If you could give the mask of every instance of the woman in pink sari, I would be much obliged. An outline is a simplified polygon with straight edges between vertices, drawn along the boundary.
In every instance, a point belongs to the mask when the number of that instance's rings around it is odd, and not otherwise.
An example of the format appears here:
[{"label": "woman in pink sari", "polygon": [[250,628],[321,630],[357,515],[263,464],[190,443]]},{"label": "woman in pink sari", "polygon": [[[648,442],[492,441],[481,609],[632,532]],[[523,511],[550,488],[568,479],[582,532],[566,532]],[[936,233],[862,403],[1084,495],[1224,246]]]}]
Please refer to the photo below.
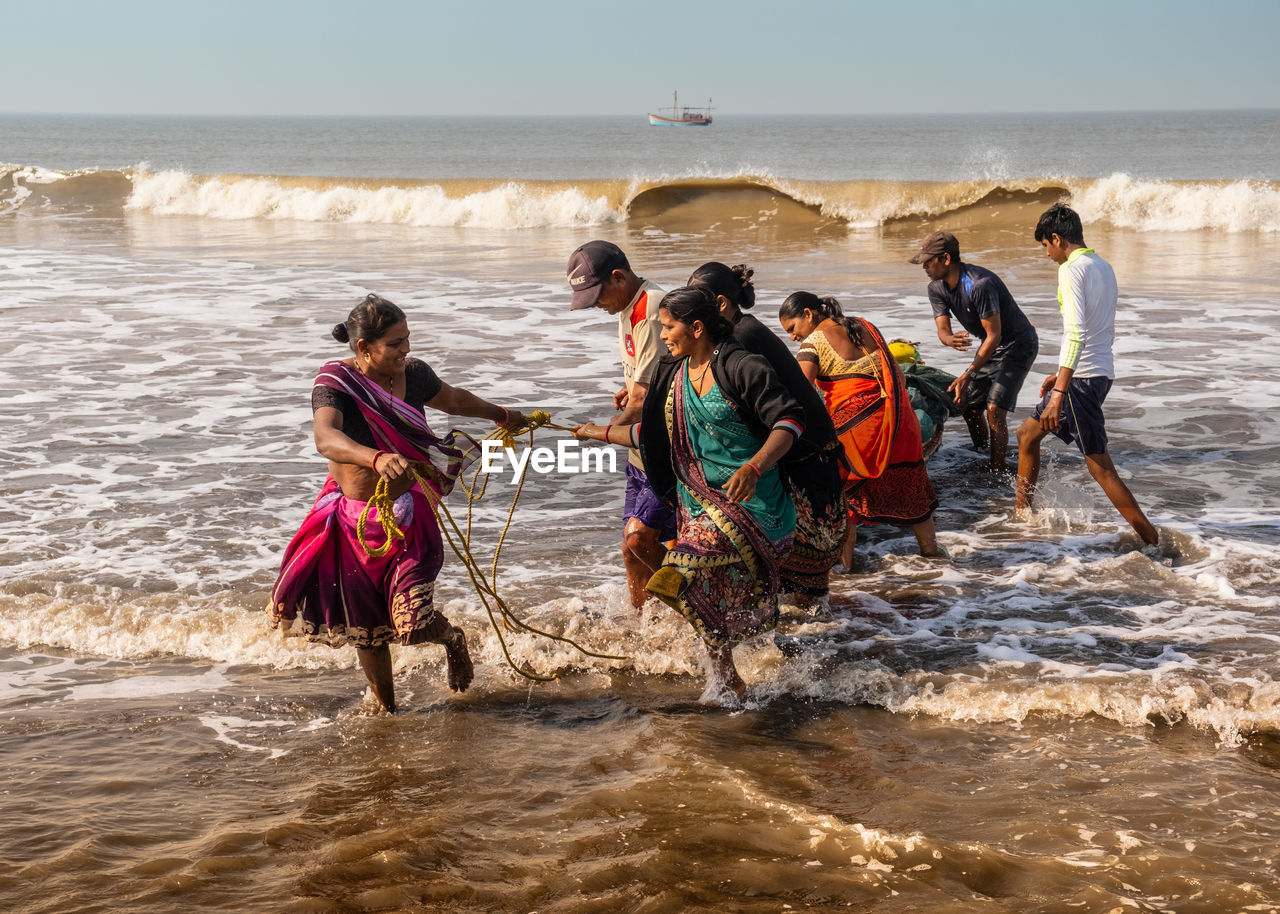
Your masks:
[{"label": "woman in pink sari", "polygon": [[[436,437],[425,420],[424,404],[450,414],[523,424],[524,416],[444,383],[424,361],[409,357],[409,327],[403,310],[371,293],[333,331],[334,339],[349,344],[354,356],[324,364],[312,388],[313,426],[317,450],[328,459],[329,474],[320,495],[285,552],[268,611],[272,625],[334,647],[352,643],[376,700],[386,712],[396,710],[389,644],[443,643],[451,691],[466,690],[474,672],[462,629],[451,624],[434,606],[434,585],[443,560],[442,538],[431,503],[448,494],[460,472],[476,457],[476,441],[458,432]],[[364,534],[368,549],[358,541],[357,524],[380,479],[385,481],[403,539],[388,544],[375,510],[370,511]],[[429,496],[410,473],[410,461],[432,490]]]}]

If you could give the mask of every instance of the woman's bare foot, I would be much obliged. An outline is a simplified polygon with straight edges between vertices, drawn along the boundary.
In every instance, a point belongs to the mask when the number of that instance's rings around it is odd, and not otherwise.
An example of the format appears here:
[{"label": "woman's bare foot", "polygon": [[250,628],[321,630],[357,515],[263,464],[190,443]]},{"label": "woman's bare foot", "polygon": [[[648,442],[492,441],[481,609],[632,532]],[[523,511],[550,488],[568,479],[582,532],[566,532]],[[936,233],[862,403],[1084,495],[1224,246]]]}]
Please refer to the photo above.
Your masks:
[{"label": "woman's bare foot", "polygon": [[453,626],[451,638],[444,642],[447,666],[447,679],[450,690],[454,692],[465,692],[474,679],[474,668],[469,653],[464,632],[459,626]]},{"label": "woman's bare foot", "polygon": [[736,700],[746,693],[748,687],[737,670],[732,653],[733,647],[731,645],[718,649],[707,648],[711,666],[707,686],[700,701],[705,706],[726,706],[736,704]]}]

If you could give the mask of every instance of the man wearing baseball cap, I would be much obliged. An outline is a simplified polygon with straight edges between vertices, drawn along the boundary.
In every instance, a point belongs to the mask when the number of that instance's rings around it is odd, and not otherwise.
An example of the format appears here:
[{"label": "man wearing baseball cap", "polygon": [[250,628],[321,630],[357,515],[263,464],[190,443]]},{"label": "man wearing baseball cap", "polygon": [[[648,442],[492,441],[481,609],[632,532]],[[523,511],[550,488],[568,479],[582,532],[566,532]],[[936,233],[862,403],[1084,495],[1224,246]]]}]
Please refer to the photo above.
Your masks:
[{"label": "man wearing baseball cap", "polygon": [[[660,358],[667,351],[662,341],[658,310],[664,291],[633,273],[627,257],[617,245],[601,240],[592,240],[576,249],[569,259],[566,278],[572,290],[571,310],[599,309],[618,317],[618,338],[624,385],[613,397],[613,407],[620,412],[607,422],[612,425],[629,425],[640,421],[643,404]],[[638,449],[629,450],[624,518],[623,555],[631,601],[636,608],[642,607],[649,596],[644,586],[660,566],[666,551],[665,542],[675,537],[675,514],[650,488]]]},{"label": "man wearing baseball cap", "polygon": [[[988,450],[988,468],[993,472],[1009,472],[1005,461],[1008,448],[1007,414],[1015,408],[1019,391],[1038,353],[1038,334],[999,277],[990,270],[961,261],[958,238],[945,231],[934,231],[923,240],[920,250],[909,262],[921,265],[930,280],[928,293],[940,342],[961,352],[969,349],[974,336],[980,341],[971,363],[949,387],[963,413],[976,447]],[[953,333],[951,318],[955,317],[965,330]],[[981,412],[985,400],[985,421]]]}]

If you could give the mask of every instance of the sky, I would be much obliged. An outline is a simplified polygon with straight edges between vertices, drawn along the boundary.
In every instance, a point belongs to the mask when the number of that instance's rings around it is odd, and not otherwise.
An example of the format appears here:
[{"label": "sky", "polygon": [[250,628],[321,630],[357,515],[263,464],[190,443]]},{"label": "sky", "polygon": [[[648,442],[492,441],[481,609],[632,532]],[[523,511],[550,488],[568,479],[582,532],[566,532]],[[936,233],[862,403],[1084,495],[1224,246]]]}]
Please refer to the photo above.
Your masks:
[{"label": "sky", "polygon": [[631,3],[578,0],[343,0],[111,0],[0,0],[0,79],[5,87],[0,113],[234,115],[628,115],[670,104],[673,89],[690,105],[713,98],[717,114],[856,114],[1280,108],[1280,3],[1275,0],[1079,0],[1051,3],[1020,0],[860,2],[856,0],[647,0]]}]

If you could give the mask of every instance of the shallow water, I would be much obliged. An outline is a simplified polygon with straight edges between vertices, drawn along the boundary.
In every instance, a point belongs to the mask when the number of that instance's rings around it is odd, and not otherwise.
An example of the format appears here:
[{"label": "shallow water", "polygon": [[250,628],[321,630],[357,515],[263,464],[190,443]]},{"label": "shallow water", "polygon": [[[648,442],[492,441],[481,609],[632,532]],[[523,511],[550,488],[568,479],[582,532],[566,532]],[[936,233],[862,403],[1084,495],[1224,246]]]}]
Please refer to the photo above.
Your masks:
[{"label": "shallow water", "polygon": [[[310,435],[307,392],[318,365],[342,354],[327,332],[360,294],[376,289],[409,311],[415,349],[450,382],[571,421],[605,418],[618,375],[611,320],[569,313],[561,268],[569,250],[590,236],[615,238],[645,276],[672,287],[708,258],[753,265],[763,321],[797,287],[835,295],[890,336],[918,340],[929,363],[956,370],[965,357],[937,345],[920,270],[905,263],[923,233],[942,224],[962,235],[966,258],[998,270],[1042,334],[1038,373],[1051,371],[1060,337],[1052,268],[1030,240],[1029,224],[1058,189],[862,225],[808,210],[784,219],[735,184],[627,218],[529,228],[162,214],[125,203],[24,204],[0,218],[0,294],[11,346],[0,383],[0,744],[8,775],[0,803],[0,907],[14,911],[179,910],[780,911],[1278,911],[1274,801],[1280,746],[1277,427],[1280,232],[1262,227],[1137,228],[1077,189],[1090,243],[1115,264],[1121,285],[1116,384],[1107,406],[1113,457],[1163,537],[1158,549],[1141,549],[1070,450],[1050,440],[1035,519],[1011,522],[1012,481],[986,479],[962,429],[950,428],[930,467],[942,503],[936,520],[951,561],[922,560],[904,530],[868,530],[856,573],[836,579],[829,607],[787,610],[779,635],[745,646],[739,663],[751,687],[741,709],[703,709],[701,652],[686,624],[656,605],[637,618],[626,602],[617,556],[620,474],[530,475],[501,556],[503,593],[530,623],[627,660],[586,658],[562,644],[507,634],[516,661],[561,678],[537,685],[515,676],[458,562],[448,557],[439,590],[447,613],[470,633],[478,680],[464,696],[448,694],[438,647],[395,650],[402,715],[373,715],[351,652],[280,640],[261,613],[282,551],[323,480]],[[503,526],[514,486],[502,474],[476,509],[474,541],[484,565]],[[128,159],[33,160],[57,168],[121,167]],[[806,163],[808,181],[854,179]],[[1262,185],[1248,204],[1265,215],[1273,191]],[[1191,171],[1167,178],[1276,178]],[[739,162],[710,160],[707,171],[729,175]],[[373,161],[355,177],[399,173]],[[255,163],[230,161],[215,170],[251,172]],[[1032,375],[1014,422],[1033,405]]]},{"label": "shallow water", "polygon": [[1226,749],[1192,728],[1045,715],[1017,726],[905,714],[837,698],[782,698],[761,709],[728,714],[698,708],[684,677],[583,674],[534,690],[488,677],[475,694],[445,699],[431,659],[398,675],[409,709],[396,717],[370,715],[350,705],[351,674],[269,670],[168,659],[126,663],[38,655],[21,672],[33,691],[17,710],[11,697],[1,730],[12,767],[3,892],[20,910],[389,910],[422,909],[597,911],[772,910],[799,908],[902,911],[1151,910],[1275,910],[1274,774],[1280,757],[1272,740]]}]

